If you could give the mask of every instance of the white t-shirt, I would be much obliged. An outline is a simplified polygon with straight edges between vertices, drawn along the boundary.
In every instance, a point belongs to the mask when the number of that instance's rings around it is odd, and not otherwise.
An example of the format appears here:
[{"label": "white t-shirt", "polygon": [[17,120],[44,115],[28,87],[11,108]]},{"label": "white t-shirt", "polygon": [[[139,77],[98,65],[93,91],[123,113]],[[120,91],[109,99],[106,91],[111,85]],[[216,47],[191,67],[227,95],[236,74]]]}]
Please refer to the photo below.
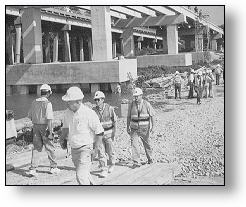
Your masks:
[{"label": "white t-shirt", "polygon": [[94,141],[95,135],[104,132],[104,130],[95,111],[82,104],[81,105],[80,107],[75,113],[68,109],[65,111],[63,123],[63,128],[68,128],[69,130],[68,140],[72,148],[78,148],[84,145],[92,144]]}]

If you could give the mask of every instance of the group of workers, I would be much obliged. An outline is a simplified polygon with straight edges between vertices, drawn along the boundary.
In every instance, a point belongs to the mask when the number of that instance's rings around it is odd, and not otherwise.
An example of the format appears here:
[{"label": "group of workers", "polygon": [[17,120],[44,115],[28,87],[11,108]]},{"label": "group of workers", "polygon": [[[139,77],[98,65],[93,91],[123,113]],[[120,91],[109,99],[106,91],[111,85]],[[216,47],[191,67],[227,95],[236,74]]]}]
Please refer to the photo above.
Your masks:
[{"label": "group of workers", "polygon": [[[203,70],[199,70],[195,71],[194,69],[191,69],[189,74],[188,77],[188,84],[189,88],[188,99],[194,98],[194,90],[197,94],[197,104],[201,104],[201,98],[206,98],[211,97],[212,99],[214,95],[213,92],[213,88],[214,76],[212,70],[207,68]],[[176,71],[173,78],[173,83],[175,90],[175,99],[179,98],[180,100],[181,98],[181,93],[182,79],[180,73]],[[216,78],[216,85],[220,85],[220,78],[223,71],[219,64],[217,66],[216,64],[214,71]]]},{"label": "group of workers", "polygon": [[[62,133],[59,139],[62,149],[67,149],[68,143],[71,148],[71,157],[76,170],[76,179],[79,185],[88,185],[95,184],[90,173],[91,165],[93,160],[98,159],[99,163],[100,172],[99,176],[104,178],[108,176],[114,169],[117,159],[114,147],[114,142],[116,131],[117,117],[112,106],[104,102],[105,100],[105,94],[101,91],[96,92],[94,98],[96,106],[92,109],[83,104],[84,95],[80,88],[73,86],[68,89],[62,100],[66,103],[67,107],[64,114]],[[40,87],[41,93],[41,97],[34,100],[29,111],[28,116],[32,121],[33,125],[33,145],[31,162],[31,166],[28,173],[31,176],[36,176],[38,164],[37,160],[38,152],[41,152],[44,145],[50,164],[50,173],[55,174],[60,173],[61,169],[57,168],[57,163],[55,153],[55,148],[53,142],[53,135],[52,120],[54,119],[52,105],[48,99],[52,92],[49,85],[45,84]],[[139,138],[143,142],[148,164],[153,163],[152,155],[152,151],[149,140],[150,133],[154,131],[154,121],[153,117],[155,114],[154,110],[149,102],[143,99],[143,91],[139,88],[133,89],[133,100],[129,105],[127,119],[127,132],[131,137],[132,161],[132,168],[140,167],[142,163],[140,161],[140,151]]]}]

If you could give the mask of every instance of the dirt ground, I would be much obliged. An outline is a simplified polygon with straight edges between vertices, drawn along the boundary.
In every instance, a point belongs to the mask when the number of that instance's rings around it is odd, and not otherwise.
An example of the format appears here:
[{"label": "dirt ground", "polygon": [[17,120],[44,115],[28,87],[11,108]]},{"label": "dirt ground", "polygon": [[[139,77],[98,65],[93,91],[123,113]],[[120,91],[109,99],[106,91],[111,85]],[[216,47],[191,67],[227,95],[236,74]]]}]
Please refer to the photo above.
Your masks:
[{"label": "dirt ground", "polygon": [[[153,105],[156,112],[155,120],[156,120],[155,130],[151,137],[151,143],[153,150],[153,156],[155,163],[151,165],[145,164],[141,167],[137,169],[132,169],[130,165],[131,159],[131,153],[130,138],[126,131],[126,118],[119,118],[117,128],[117,132],[115,140],[115,150],[117,155],[118,161],[115,171],[106,178],[100,178],[98,175],[98,163],[96,160],[93,164],[91,173],[95,180],[96,185],[224,185],[224,86],[222,83],[219,87],[214,85],[214,98],[202,99],[202,105],[196,105],[196,98],[192,99],[187,99],[188,92],[186,88],[182,90],[182,100],[177,100],[173,99],[173,92],[169,94],[169,99],[166,99],[164,92],[160,89],[153,89],[146,92],[145,98]],[[63,171],[58,175],[52,175],[48,173],[48,161],[44,152],[42,154],[37,177],[29,177],[26,173],[29,166],[31,155],[30,148],[26,148],[22,152],[16,153],[9,153],[7,149],[6,162],[8,166],[15,166],[14,170],[6,171],[6,185],[77,185],[75,178],[75,170],[70,158],[66,158],[66,152],[57,145],[58,161],[58,167]],[[147,162],[144,151],[142,148],[142,163]]]}]

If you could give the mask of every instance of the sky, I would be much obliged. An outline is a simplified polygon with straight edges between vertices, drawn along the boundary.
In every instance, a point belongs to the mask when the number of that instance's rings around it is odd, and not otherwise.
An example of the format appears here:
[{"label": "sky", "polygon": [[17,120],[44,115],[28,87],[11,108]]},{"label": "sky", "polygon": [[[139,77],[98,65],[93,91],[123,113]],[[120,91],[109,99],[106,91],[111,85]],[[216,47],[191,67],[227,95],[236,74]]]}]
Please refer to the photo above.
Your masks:
[{"label": "sky", "polygon": [[[220,25],[224,24],[224,6],[197,6],[199,11],[201,9],[202,9],[202,13],[206,15],[208,14],[209,15],[208,20],[215,24],[219,26]],[[193,11],[194,7],[194,6],[192,6],[191,8]]]}]

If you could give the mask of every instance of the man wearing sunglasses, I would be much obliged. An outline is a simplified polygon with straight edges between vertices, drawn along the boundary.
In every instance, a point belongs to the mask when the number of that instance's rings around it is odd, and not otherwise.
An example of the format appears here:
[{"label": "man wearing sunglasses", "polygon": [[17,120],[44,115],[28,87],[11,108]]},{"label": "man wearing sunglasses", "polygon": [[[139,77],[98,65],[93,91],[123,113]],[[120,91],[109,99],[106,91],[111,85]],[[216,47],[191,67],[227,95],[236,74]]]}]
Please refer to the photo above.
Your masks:
[{"label": "man wearing sunglasses", "polygon": [[[114,139],[116,130],[116,123],[117,117],[114,111],[114,108],[108,104],[104,102],[105,98],[105,94],[101,91],[97,91],[95,94],[94,99],[96,103],[96,107],[93,108],[97,114],[104,129],[104,134],[101,147],[99,148],[99,152],[98,156],[100,165],[102,171],[100,175],[101,177],[105,177],[110,173],[113,171],[115,164],[116,160],[115,155],[113,144]],[[109,167],[107,167],[107,159],[106,154],[108,155],[109,161]]]}]

